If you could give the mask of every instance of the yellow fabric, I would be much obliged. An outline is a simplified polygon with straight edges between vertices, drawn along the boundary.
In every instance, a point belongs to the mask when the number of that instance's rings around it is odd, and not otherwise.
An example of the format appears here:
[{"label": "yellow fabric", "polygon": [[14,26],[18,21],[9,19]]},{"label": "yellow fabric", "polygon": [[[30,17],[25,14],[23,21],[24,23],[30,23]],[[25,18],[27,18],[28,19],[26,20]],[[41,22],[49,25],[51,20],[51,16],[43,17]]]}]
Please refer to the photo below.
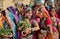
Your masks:
[{"label": "yellow fabric", "polygon": [[3,28],[3,24],[0,20],[0,29]]}]

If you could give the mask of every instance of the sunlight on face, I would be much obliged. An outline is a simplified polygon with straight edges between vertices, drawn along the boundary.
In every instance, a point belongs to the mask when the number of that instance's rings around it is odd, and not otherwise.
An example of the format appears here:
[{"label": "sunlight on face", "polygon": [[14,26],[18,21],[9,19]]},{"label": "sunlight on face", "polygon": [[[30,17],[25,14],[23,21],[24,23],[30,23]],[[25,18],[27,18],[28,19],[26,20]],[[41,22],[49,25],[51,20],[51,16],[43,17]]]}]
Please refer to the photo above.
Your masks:
[{"label": "sunlight on face", "polygon": [[38,11],[37,11],[36,15],[41,18],[43,17],[43,16],[42,12]]},{"label": "sunlight on face", "polygon": [[56,12],[55,9],[52,9],[50,14],[53,16],[54,16]]},{"label": "sunlight on face", "polygon": [[25,16],[30,19],[32,15],[32,11],[30,11],[26,13]]}]

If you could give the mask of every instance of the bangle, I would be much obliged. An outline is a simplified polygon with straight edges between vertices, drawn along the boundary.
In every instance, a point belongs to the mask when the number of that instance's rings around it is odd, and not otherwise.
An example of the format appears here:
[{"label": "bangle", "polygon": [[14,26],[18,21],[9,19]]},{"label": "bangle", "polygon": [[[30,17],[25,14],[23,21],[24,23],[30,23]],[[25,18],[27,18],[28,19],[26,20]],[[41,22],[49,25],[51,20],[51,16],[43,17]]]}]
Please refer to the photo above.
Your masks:
[{"label": "bangle", "polygon": [[33,30],[35,29],[31,28],[31,32],[35,31]]}]

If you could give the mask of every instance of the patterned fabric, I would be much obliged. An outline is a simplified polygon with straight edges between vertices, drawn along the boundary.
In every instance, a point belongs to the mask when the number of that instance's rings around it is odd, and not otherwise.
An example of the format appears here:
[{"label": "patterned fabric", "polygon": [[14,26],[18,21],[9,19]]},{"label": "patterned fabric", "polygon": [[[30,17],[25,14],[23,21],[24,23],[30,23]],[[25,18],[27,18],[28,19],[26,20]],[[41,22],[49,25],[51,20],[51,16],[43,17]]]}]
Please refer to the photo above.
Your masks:
[{"label": "patterned fabric", "polygon": [[16,26],[13,19],[14,19],[14,17],[12,13],[8,11],[8,15],[6,12],[7,16],[7,17],[12,27],[14,37],[13,38],[13,39],[17,39],[17,37]]},{"label": "patterned fabric", "polygon": [[48,17],[46,18],[50,18],[50,16],[48,12],[45,7],[42,7],[42,9],[43,9],[45,13],[44,14]]},{"label": "patterned fabric", "polygon": [[16,21],[17,22],[18,22],[18,18],[15,8],[12,6],[10,6],[9,9],[10,11],[13,15]]},{"label": "patterned fabric", "polygon": [[59,39],[59,36],[58,31],[56,27],[52,26],[53,34],[54,35],[54,39]]},{"label": "patterned fabric", "polygon": [[[49,25],[51,26],[52,29],[54,39],[59,39],[59,37],[58,32],[56,27],[52,26],[51,25],[52,23],[51,19],[47,19],[46,21],[45,19],[45,23],[48,23],[45,25]],[[48,39],[49,39],[49,38],[48,37]]]},{"label": "patterned fabric", "polygon": [[[21,37],[21,33],[22,32],[18,31],[18,39],[36,39],[36,33],[32,33],[28,35],[25,37]],[[33,21],[33,19],[30,20],[31,25],[32,25]],[[31,26],[31,27],[32,27],[33,26]]]},{"label": "patterned fabric", "polygon": [[59,21],[59,19],[55,17],[51,17],[51,19],[54,27],[55,26],[57,29],[57,25]]}]

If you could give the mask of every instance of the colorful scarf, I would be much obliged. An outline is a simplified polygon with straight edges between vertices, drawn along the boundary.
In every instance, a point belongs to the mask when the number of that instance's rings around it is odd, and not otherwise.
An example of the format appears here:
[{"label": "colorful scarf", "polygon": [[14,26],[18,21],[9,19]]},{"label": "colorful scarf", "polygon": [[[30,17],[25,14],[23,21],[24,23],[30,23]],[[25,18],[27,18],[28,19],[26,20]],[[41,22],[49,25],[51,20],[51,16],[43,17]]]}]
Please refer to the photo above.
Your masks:
[{"label": "colorful scarf", "polygon": [[12,6],[10,6],[9,9],[13,15],[16,21],[17,22],[18,22],[18,18],[15,8]]},{"label": "colorful scarf", "polygon": [[13,14],[12,13],[8,11],[7,13],[6,11],[7,18],[12,27],[13,34],[13,36],[14,34],[13,39],[17,39],[16,27],[16,26],[13,20],[14,18]]}]

